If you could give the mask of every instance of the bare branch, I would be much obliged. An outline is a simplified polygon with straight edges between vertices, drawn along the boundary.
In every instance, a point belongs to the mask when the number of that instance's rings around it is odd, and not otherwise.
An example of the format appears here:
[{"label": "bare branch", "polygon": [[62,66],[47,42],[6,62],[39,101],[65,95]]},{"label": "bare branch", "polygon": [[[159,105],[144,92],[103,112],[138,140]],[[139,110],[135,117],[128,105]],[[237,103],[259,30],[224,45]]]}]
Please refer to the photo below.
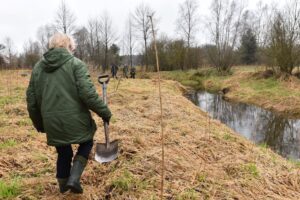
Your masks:
[{"label": "bare branch", "polygon": [[100,31],[101,29],[101,37],[103,42],[104,48],[104,57],[103,70],[107,70],[108,68],[108,50],[109,48],[113,43],[116,39],[116,35],[113,29],[112,19],[111,18],[107,12],[104,12],[104,13],[101,18]]},{"label": "bare branch", "polygon": [[209,30],[214,42],[215,48],[210,48],[209,53],[213,63],[219,72],[228,72],[233,64],[234,58],[234,50],[237,46],[237,42],[239,37],[242,26],[242,22],[244,10],[245,5],[240,1],[230,0],[214,0],[211,6],[212,13],[211,17],[208,21],[208,26]]},{"label": "bare branch", "polygon": [[148,17],[148,16],[153,15],[153,12],[150,7],[142,3],[137,7],[135,11],[134,18],[135,24],[134,24],[136,29],[140,32],[143,40],[144,46],[144,62],[146,66],[146,70],[148,70],[148,52],[147,50],[148,42],[150,35],[150,23]]},{"label": "bare branch", "polygon": [[76,17],[75,16],[72,12],[67,6],[64,0],[62,0],[59,8],[56,14],[55,22],[55,26],[57,31],[62,32],[66,34],[71,34],[74,32],[75,28]]},{"label": "bare branch", "polygon": [[179,17],[177,20],[177,30],[181,36],[186,41],[188,49],[191,45],[191,44],[195,38],[195,34],[197,33],[199,23],[198,8],[198,1],[194,0],[186,0],[186,1],[179,5]]}]

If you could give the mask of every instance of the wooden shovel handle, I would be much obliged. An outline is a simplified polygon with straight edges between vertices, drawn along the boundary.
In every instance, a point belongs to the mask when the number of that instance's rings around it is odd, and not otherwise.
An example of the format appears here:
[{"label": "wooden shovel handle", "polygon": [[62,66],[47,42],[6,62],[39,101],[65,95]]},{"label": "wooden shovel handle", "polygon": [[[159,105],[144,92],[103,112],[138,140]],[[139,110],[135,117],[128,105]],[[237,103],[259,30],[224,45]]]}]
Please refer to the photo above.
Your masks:
[{"label": "wooden shovel handle", "polygon": [[108,149],[110,145],[109,134],[109,130],[108,123],[106,122],[104,122],[104,128],[105,136],[106,148]]}]

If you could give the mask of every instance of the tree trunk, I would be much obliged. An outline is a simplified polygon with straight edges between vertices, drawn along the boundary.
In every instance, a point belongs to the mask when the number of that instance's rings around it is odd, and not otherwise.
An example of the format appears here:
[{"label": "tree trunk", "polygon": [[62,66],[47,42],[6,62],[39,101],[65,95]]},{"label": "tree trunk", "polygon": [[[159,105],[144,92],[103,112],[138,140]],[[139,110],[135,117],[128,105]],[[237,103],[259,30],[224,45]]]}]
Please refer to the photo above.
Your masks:
[{"label": "tree trunk", "polygon": [[130,63],[131,69],[133,66],[132,53],[132,47],[130,45]]},{"label": "tree trunk", "polygon": [[108,69],[107,66],[107,62],[108,58],[107,60],[108,54],[108,46],[106,43],[105,47],[105,51],[104,64],[103,72],[104,72]]},{"label": "tree trunk", "polygon": [[145,52],[144,59],[146,70],[147,72],[148,70],[148,58],[147,43],[147,39],[145,36],[144,38]]}]

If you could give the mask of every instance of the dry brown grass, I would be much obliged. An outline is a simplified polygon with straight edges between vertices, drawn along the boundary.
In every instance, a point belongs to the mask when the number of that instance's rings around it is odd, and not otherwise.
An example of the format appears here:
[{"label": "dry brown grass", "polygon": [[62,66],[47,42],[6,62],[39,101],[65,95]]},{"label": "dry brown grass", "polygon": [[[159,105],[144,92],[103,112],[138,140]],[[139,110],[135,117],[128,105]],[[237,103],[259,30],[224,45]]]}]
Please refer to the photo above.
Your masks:
[{"label": "dry brown grass", "polygon": [[[108,164],[101,165],[91,159],[83,176],[83,184],[85,191],[83,195],[66,194],[62,195],[58,192],[55,176],[55,163],[56,155],[53,147],[47,147],[44,135],[35,132],[31,125],[27,115],[25,104],[25,90],[27,86],[29,77],[21,77],[14,71],[19,80],[14,79],[11,84],[11,91],[9,95],[6,84],[6,78],[13,72],[0,72],[0,100],[7,99],[1,106],[0,137],[0,144],[10,139],[16,141],[11,145],[0,147],[0,176],[2,180],[8,183],[17,177],[20,184],[20,193],[14,198],[23,199],[148,199],[158,199],[160,178],[160,159],[159,104],[157,88],[157,81],[149,79],[122,80],[118,91],[109,96],[109,104],[113,113],[113,118],[110,126],[112,138],[121,139],[119,159]],[[166,134],[166,176],[165,199],[295,199],[299,199],[300,193],[300,185],[299,168],[267,149],[261,149],[237,134],[216,120],[210,120],[210,129],[208,124],[207,116],[181,94],[181,86],[175,81],[163,81],[162,89],[163,93],[164,119]],[[94,116],[99,126],[95,140],[104,141],[101,118]],[[110,82],[109,93],[113,91],[116,81]],[[96,83],[99,93],[101,88]]]}]

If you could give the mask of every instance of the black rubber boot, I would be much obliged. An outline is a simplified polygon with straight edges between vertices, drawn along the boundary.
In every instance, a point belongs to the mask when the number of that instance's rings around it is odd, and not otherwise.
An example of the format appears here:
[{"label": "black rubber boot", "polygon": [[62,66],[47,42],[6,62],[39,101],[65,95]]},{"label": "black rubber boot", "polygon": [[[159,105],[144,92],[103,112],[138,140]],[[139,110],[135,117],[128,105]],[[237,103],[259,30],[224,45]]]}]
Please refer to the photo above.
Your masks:
[{"label": "black rubber boot", "polygon": [[65,179],[57,178],[58,183],[59,187],[60,193],[64,193],[68,191],[69,189],[66,187],[68,179],[67,178]]},{"label": "black rubber boot", "polygon": [[87,159],[81,156],[76,155],[73,161],[73,165],[71,169],[70,176],[67,182],[67,188],[72,190],[71,191],[71,192],[76,193],[83,193],[83,188],[81,187],[80,180],[82,174],[87,163]]}]

